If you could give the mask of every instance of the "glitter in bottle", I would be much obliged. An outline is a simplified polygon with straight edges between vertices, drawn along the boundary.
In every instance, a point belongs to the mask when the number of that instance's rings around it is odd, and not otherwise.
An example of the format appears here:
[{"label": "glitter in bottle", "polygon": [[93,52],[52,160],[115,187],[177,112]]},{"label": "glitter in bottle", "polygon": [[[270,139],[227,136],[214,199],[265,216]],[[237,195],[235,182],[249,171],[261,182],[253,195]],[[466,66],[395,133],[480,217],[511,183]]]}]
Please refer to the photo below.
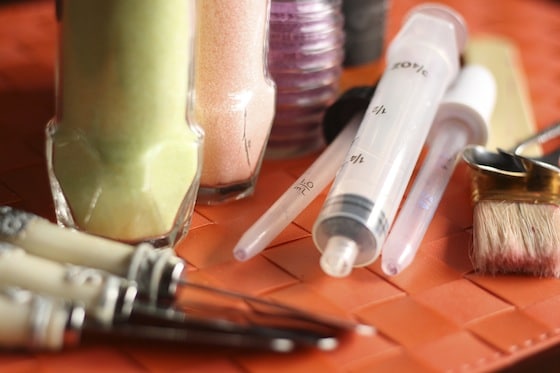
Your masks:
[{"label": "glitter in bottle", "polygon": [[149,0],[64,0],[56,2],[59,21],[59,53],[56,95],[57,99],[56,117],[47,125],[47,156],[49,176],[58,223],[109,238],[132,243],[149,242],[157,246],[172,246],[187,230],[196,198],[200,172],[200,155],[202,132],[189,118],[191,84],[189,64],[192,59],[193,9],[189,0],[169,0],[156,2]]},{"label": "glitter in bottle", "polygon": [[338,94],[339,82],[344,54],[344,22],[341,10],[341,0],[272,0],[271,6],[268,66],[277,88],[276,113],[267,149],[267,157],[278,158],[302,155],[316,150],[324,145],[321,129],[321,121],[326,107],[334,101]]},{"label": "glitter in bottle", "polygon": [[205,131],[205,140],[202,173],[197,202],[203,204],[216,204],[247,197],[253,193],[274,117],[275,85],[268,75],[266,63],[268,40],[268,21],[270,4],[268,0],[206,0],[197,2],[197,18],[195,76],[195,118]]}]

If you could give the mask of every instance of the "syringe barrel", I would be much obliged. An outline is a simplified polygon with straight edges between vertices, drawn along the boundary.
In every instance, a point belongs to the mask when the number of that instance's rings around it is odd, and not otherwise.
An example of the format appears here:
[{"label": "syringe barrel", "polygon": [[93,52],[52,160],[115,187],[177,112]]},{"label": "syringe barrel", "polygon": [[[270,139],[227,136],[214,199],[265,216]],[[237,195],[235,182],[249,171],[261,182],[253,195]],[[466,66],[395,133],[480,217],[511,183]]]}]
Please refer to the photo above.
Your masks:
[{"label": "syringe barrel", "polygon": [[405,24],[389,47],[387,53],[387,68],[382,76],[352,145],[329,193],[313,229],[314,241],[321,252],[326,248],[329,237],[344,236],[355,241],[358,247],[358,253],[353,266],[367,265],[376,259],[398,208],[435,116],[439,104],[447,88],[459,73],[459,56],[463,48],[466,37],[466,29],[460,16],[447,7],[437,5],[419,6],[412,11]]}]

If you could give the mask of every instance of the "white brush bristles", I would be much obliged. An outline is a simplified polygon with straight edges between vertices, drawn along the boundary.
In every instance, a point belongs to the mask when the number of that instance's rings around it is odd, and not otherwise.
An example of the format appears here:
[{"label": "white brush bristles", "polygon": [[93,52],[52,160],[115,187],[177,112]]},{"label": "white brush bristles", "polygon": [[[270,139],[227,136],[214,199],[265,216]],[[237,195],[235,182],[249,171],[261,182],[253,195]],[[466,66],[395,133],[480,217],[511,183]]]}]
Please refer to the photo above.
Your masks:
[{"label": "white brush bristles", "polygon": [[471,254],[471,260],[475,270],[487,273],[522,273],[544,277],[560,277],[560,206],[552,204],[486,200],[480,201],[475,205],[473,219],[473,248]]}]

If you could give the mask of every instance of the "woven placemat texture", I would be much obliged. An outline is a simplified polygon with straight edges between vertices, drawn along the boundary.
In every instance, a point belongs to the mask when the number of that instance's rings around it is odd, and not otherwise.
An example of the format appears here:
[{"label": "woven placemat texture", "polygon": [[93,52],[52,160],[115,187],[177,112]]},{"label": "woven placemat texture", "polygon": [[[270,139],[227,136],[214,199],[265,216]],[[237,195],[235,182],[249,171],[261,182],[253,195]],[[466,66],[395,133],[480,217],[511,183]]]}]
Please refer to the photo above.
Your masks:
[{"label": "woven placemat texture", "polygon": [[[386,278],[377,262],[368,267],[356,269],[347,279],[335,279],[327,276],[319,269],[319,253],[313,245],[310,232],[325,195],[311,205],[259,256],[245,263],[235,262],[231,251],[240,236],[305,169],[316,155],[296,159],[265,161],[254,197],[222,206],[197,206],[190,231],[177,247],[177,252],[189,262],[189,276],[193,280],[279,300],[325,314],[370,323],[379,330],[374,337],[356,337],[346,341],[335,352],[323,353],[312,351],[288,355],[241,353],[192,348],[94,340],[85,340],[80,347],[58,353],[0,353],[1,372],[221,372],[428,372],[477,372],[503,368],[560,343],[560,280],[513,276],[484,276],[473,273],[468,254],[471,237],[472,214],[468,176],[464,166],[458,167],[414,263],[398,277]],[[56,38],[53,1],[15,2],[0,4],[0,204],[14,205],[54,220],[53,207],[47,181],[44,152],[44,127],[54,112],[54,69]],[[546,0],[468,1],[443,1],[463,14],[468,23],[471,35],[490,34],[509,38],[519,49],[537,127],[544,127],[560,116],[560,3]],[[392,0],[387,35],[394,36],[407,10],[421,2],[416,0]],[[380,67],[372,65],[345,71],[343,86],[373,83]]]}]

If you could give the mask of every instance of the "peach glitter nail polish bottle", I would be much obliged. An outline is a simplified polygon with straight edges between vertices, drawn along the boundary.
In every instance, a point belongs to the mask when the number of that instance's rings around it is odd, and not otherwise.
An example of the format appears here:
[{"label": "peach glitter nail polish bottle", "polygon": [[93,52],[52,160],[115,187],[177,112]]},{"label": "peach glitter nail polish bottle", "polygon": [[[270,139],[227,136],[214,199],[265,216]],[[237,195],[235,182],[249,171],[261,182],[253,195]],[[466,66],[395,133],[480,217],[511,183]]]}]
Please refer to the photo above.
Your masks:
[{"label": "peach glitter nail polish bottle", "polygon": [[248,197],[253,193],[271,128],[275,110],[275,85],[269,76],[266,63],[268,44],[268,23],[270,4],[269,0],[205,0],[197,2],[197,18],[195,62],[195,119],[205,132],[202,173],[197,202],[203,204],[216,204]]}]

